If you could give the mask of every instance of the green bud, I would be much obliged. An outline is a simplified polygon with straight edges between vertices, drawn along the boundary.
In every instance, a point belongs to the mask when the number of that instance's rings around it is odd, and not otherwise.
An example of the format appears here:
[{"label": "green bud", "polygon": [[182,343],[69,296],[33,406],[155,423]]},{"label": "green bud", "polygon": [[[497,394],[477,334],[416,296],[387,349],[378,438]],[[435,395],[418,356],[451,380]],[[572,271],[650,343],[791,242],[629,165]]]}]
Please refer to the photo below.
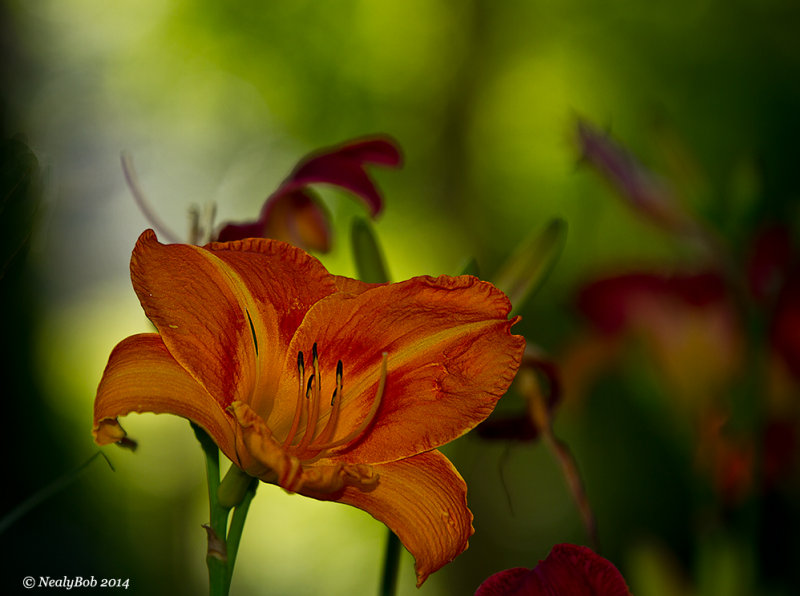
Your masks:
[{"label": "green bud", "polygon": [[237,506],[243,501],[245,494],[253,479],[253,478],[242,470],[237,466],[232,464],[224,477],[217,490],[218,505],[227,510]]}]

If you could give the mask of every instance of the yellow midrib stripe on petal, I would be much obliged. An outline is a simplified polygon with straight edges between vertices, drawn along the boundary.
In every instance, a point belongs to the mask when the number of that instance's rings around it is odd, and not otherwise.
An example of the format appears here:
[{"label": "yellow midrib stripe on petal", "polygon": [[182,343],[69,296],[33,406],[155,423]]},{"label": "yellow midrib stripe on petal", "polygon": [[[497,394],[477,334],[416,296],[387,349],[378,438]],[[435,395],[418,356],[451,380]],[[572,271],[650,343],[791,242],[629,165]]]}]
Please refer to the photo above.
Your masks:
[{"label": "yellow midrib stripe on petal", "polygon": [[[229,281],[228,286],[234,294],[241,309],[241,316],[246,323],[245,328],[247,333],[253,331],[256,340],[248,341],[245,334],[245,352],[250,364],[242,363],[242,374],[247,370],[252,376],[252,386],[242,388],[240,395],[231,397],[249,404],[259,395],[267,392],[267,388],[261,385],[269,382],[267,375],[262,374],[261,354],[269,336],[266,323],[256,302],[239,274],[210,251],[199,247],[193,247],[196,251],[219,271]],[[256,350],[256,344],[261,346],[260,350]],[[277,338],[277,329],[273,335]]]}]

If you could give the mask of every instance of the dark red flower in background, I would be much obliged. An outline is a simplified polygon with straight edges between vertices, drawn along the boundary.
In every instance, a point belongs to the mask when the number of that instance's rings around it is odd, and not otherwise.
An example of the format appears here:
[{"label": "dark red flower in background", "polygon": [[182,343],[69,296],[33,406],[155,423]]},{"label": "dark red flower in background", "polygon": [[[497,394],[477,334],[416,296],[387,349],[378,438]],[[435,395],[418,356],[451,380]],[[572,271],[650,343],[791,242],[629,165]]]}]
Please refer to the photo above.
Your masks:
[{"label": "dark red flower in background", "polygon": [[[566,401],[579,396],[588,381],[617,358],[630,337],[656,367],[669,389],[670,398],[688,414],[696,431],[696,464],[709,475],[721,498],[728,504],[740,502],[757,487],[755,469],[762,466],[763,487],[770,487],[795,466],[799,413],[796,397],[800,383],[800,255],[793,245],[791,230],[778,218],[758,222],[743,234],[751,239],[740,249],[727,246],[721,234],[686,211],[659,177],[644,167],[633,155],[606,134],[583,122],[577,124],[577,136],[583,158],[597,169],[635,211],[685,243],[696,255],[695,271],[614,273],[585,284],[578,292],[577,307],[592,329],[571,345],[560,360]],[[765,410],[764,425],[757,429],[732,423],[731,395],[747,384],[760,383],[752,398],[760,400]]]},{"label": "dark red flower in background", "polygon": [[396,143],[388,138],[371,137],[347,142],[312,154],[301,160],[276,191],[267,198],[257,220],[238,223],[228,223],[220,229],[217,240],[223,242],[253,237],[263,237],[283,240],[303,249],[325,252],[330,249],[331,233],[327,214],[316,193],[309,186],[313,184],[328,184],[346,189],[362,200],[373,219],[382,211],[383,203],[377,187],[365,170],[368,164],[396,167],[401,166],[402,158]]},{"label": "dark red flower in background", "polygon": [[559,544],[553,547],[547,558],[532,569],[522,568],[512,568],[497,573],[491,576],[479,586],[474,596],[630,596],[630,592],[624,578],[613,564],[586,547],[570,544]]}]

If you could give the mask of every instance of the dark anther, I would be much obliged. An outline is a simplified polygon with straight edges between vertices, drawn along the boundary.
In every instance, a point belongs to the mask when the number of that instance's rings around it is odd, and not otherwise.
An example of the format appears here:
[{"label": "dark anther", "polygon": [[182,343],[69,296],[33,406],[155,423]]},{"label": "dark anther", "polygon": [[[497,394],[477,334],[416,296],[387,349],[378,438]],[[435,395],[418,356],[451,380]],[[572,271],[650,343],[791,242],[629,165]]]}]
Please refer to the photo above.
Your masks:
[{"label": "dark anther", "polygon": [[304,376],[304,355],[302,351],[301,350],[298,354],[297,361],[298,370],[299,370],[301,378]]},{"label": "dark anther", "polygon": [[343,365],[342,360],[339,360],[337,364],[336,373],[336,379],[337,385],[341,385],[342,383],[343,371]]},{"label": "dark anther", "polygon": [[315,378],[314,374],[312,374],[309,378],[308,380],[306,392],[306,398],[308,398]]},{"label": "dark anther", "polygon": [[258,344],[256,334],[252,320],[248,310],[246,308],[246,314],[248,319],[254,346],[256,356],[258,356]]},{"label": "dark anther", "polygon": [[[312,359],[313,365],[315,372],[319,371],[318,352],[316,341],[312,347]],[[319,385],[318,389],[321,391],[322,389],[321,379],[321,375],[319,375],[317,380]]]}]

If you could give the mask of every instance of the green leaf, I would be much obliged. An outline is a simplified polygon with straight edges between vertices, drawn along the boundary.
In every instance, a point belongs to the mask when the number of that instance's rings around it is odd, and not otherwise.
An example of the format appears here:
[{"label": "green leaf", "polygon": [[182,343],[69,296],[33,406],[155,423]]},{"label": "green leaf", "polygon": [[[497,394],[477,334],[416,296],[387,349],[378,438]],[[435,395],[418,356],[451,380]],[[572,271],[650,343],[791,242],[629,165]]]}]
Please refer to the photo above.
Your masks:
[{"label": "green leaf", "polygon": [[478,264],[475,258],[471,257],[464,265],[461,270],[460,275],[471,275],[476,277],[480,276]]},{"label": "green leaf", "polygon": [[495,277],[494,284],[508,295],[514,307],[514,311],[518,311],[531,296],[543,285],[559,258],[563,249],[567,233],[567,223],[559,217],[550,221],[543,231],[530,236],[518,247],[514,253],[502,267]]},{"label": "green leaf", "polygon": [[369,283],[386,283],[390,279],[381,250],[370,224],[364,218],[354,218],[351,228],[351,244],[358,277],[362,281]]}]

